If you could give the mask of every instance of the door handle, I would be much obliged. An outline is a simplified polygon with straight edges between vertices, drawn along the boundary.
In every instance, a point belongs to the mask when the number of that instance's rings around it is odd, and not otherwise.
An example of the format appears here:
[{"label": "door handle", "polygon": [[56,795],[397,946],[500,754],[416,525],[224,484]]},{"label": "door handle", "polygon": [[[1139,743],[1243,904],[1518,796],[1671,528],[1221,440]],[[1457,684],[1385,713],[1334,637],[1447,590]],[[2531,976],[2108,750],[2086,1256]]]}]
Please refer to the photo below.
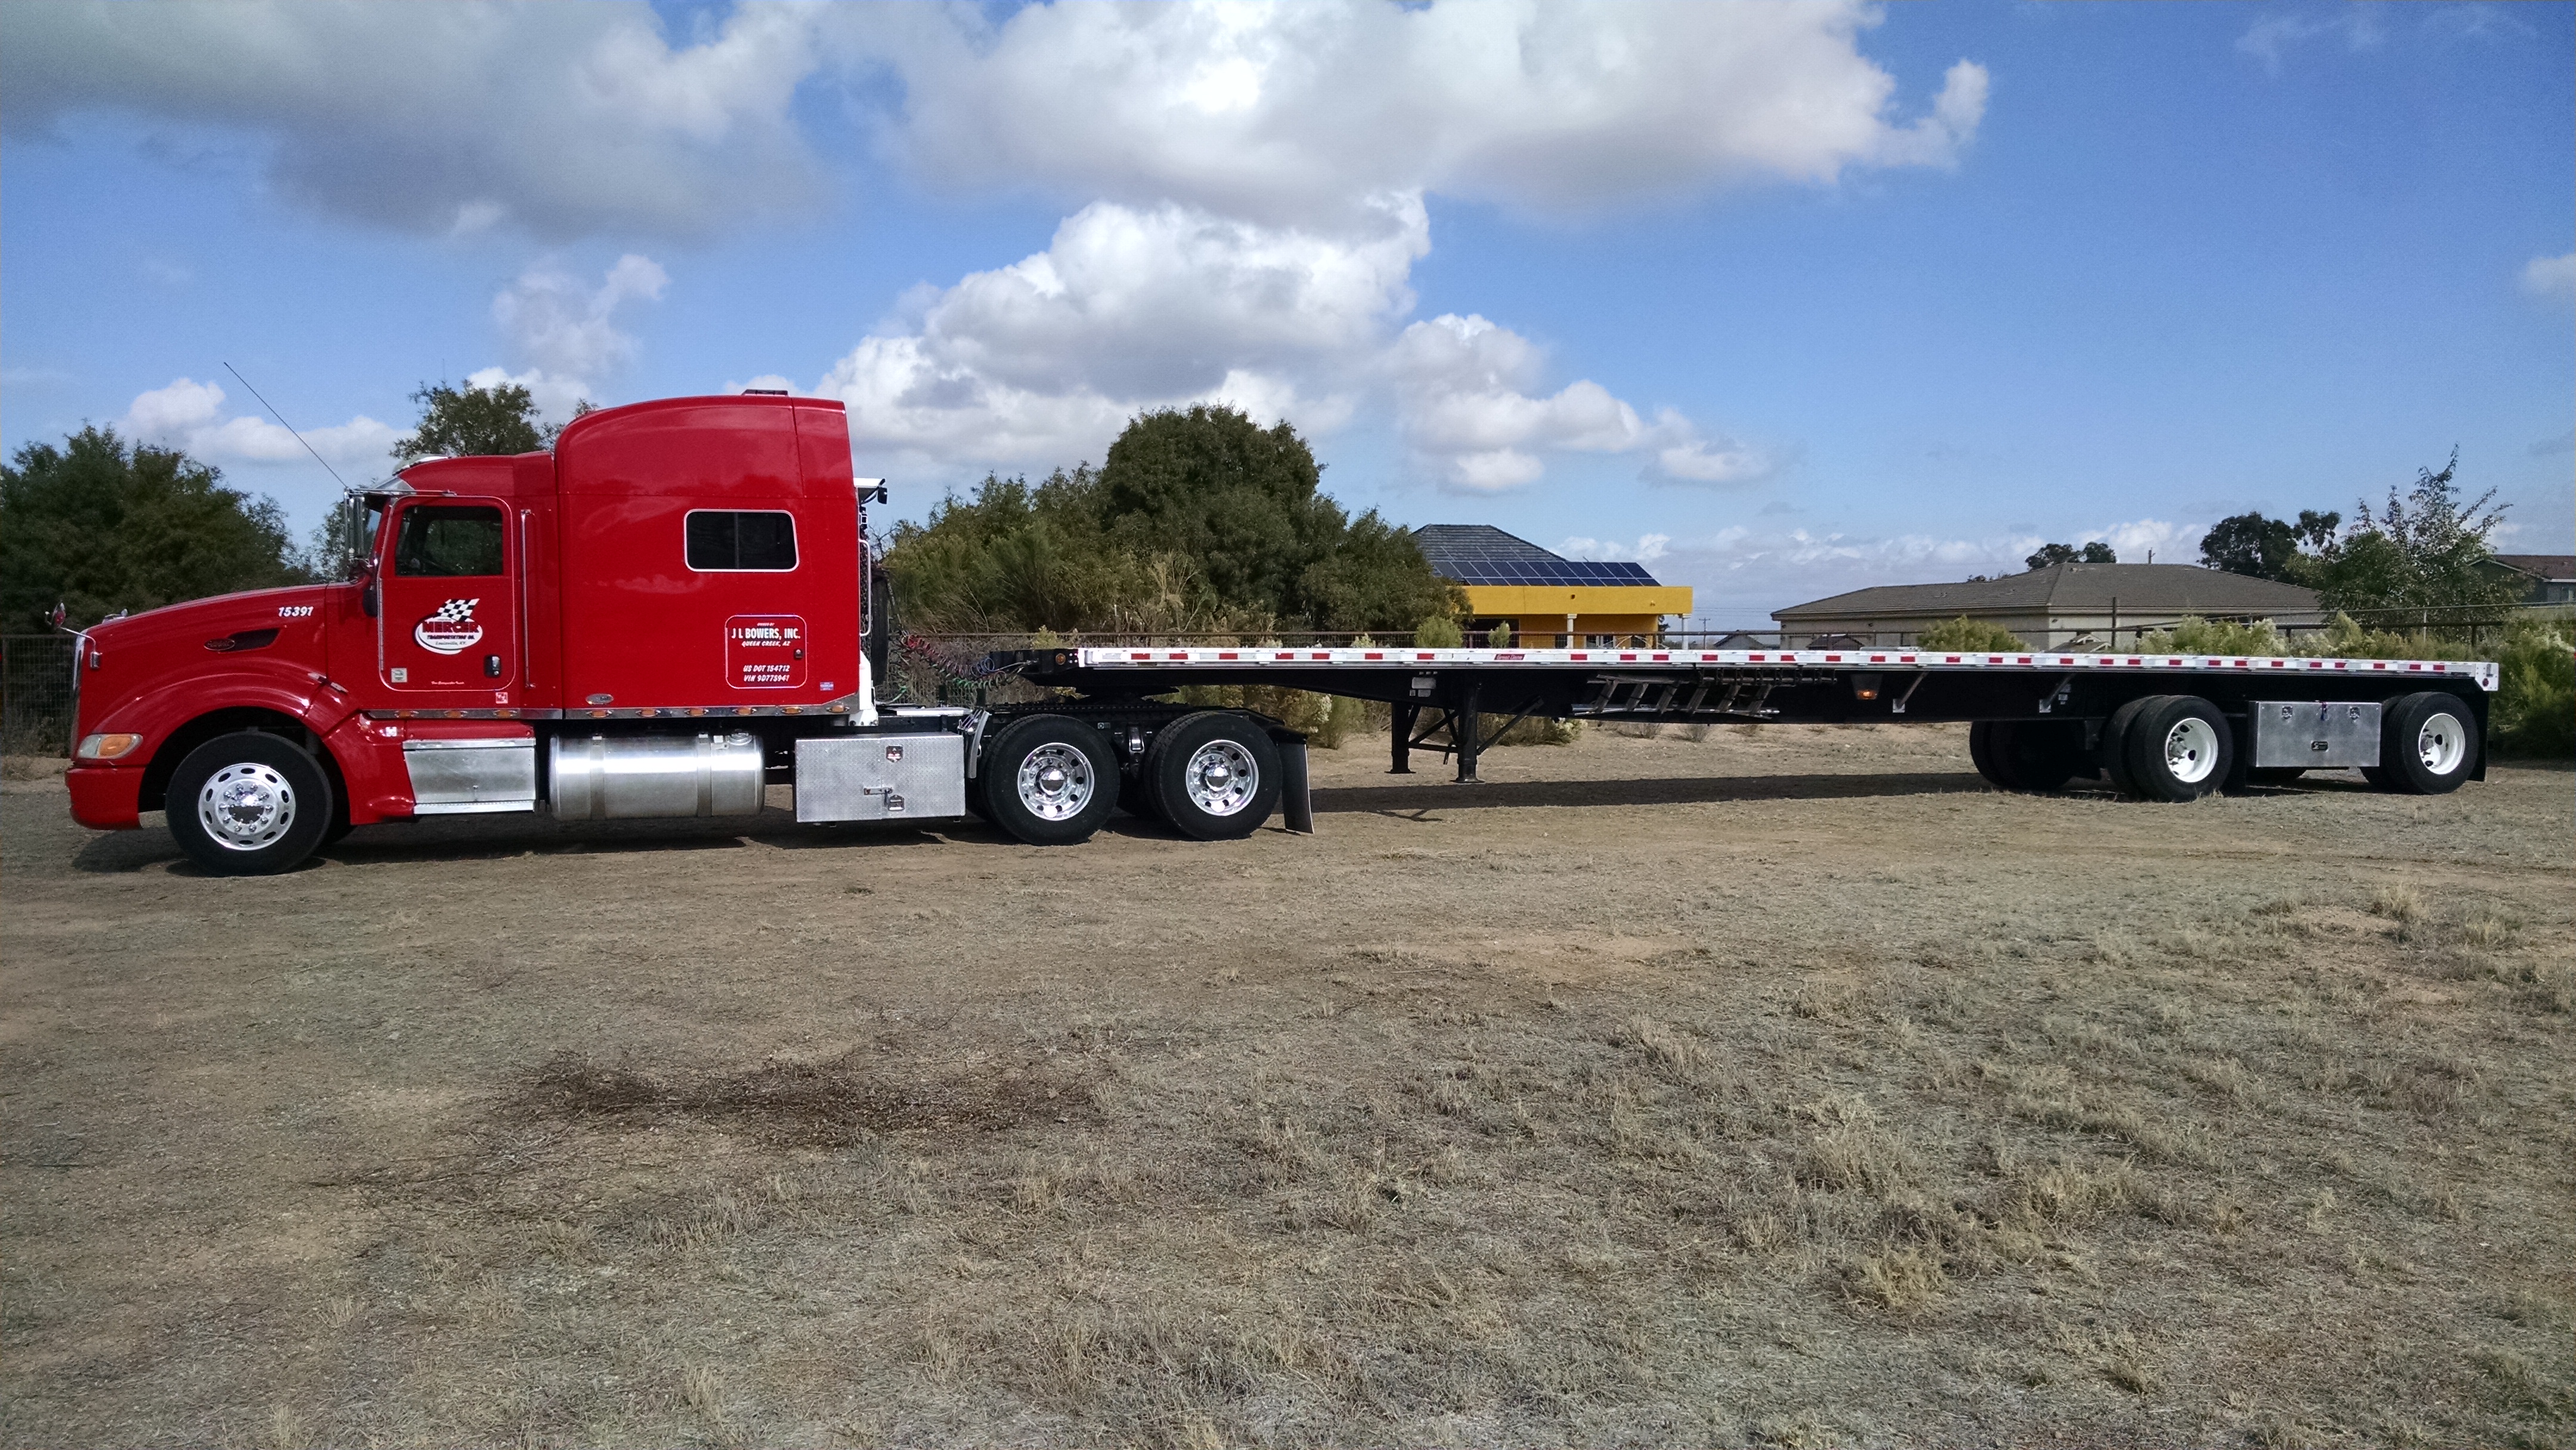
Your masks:
[{"label": "door handle", "polygon": [[484,674],[489,678],[499,678],[502,673],[502,657],[496,653],[485,656],[484,665]]}]

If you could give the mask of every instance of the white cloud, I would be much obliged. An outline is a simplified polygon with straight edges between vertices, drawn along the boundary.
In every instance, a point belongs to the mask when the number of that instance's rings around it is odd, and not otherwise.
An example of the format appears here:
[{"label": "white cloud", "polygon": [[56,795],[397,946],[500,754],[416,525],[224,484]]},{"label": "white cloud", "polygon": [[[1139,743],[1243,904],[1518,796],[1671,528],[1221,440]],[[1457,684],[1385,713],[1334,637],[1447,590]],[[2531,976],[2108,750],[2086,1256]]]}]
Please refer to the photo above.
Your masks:
[{"label": "white cloud", "polygon": [[614,317],[621,304],[637,299],[659,301],[669,282],[667,272],[651,259],[629,252],[608,269],[598,289],[586,288],[579,280],[549,265],[530,269],[495,297],[492,316],[516,354],[528,359],[536,369],[576,381],[595,380],[624,366],[635,352],[635,339],[615,326]]},{"label": "white cloud", "polygon": [[2576,251],[2553,257],[2536,257],[2527,262],[2521,273],[2521,285],[2530,295],[2557,300],[2576,300]]},{"label": "white cloud", "polygon": [[2206,523],[2177,523],[2147,519],[2113,523],[2085,533],[2077,543],[2099,540],[2108,543],[2119,560],[2126,563],[2198,564],[2200,539],[2209,531]]},{"label": "white cloud", "polygon": [[[204,462],[219,464],[268,464],[305,462],[312,456],[287,428],[255,414],[225,415],[226,392],[217,385],[180,377],[167,386],[138,394],[116,427],[131,440],[182,450]],[[398,430],[360,414],[346,423],[304,430],[303,437],[324,459],[343,469],[381,470]]]},{"label": "white cloud", "polygon": [[891,59],[909,86],[897,146],[926,177],[956,185],[1026,184],[1136,202],[1174,198],[1234,215],[1273,219],[1321,217],[1375,192],[1423,189],[1553,211],[1577,210],[1759,178],[1830,182],[1852,165],[1948,164],[1981,120],[1988,78],[1973,62],[1954,65],[1928,115],[1908,123],[1891,115],[1895,79],[1858,53],[1857,35],[1877,20],[1874,9],[1854,3],[1580,6],[1523,0],[1411,7],[1345,0],[1295,5],[1028,6],[990,29],[961,19],[954,33],[927,27],[854,41]]},{"label": "white cloud", "polygon": [[208,2],[179,5],[69,4],[0,7],[0,121],[13,138],[45,134],[63,117],[111,109],[268,137],[270,177],[282,192],[324,211],[425,234],[474,233],[509,222],[558,239],[611,228],[697,236],[802,208],[820,196],[819,175],[788,110],[796,87],[820,65],[809,13],[797,7],[743,6],[702,43],[672,46],[647,8],[622,6],[270,5]]},{"label": "white cloud", "polygon": [[1588,560],[1651,563],[1666,556],[1672,538],[1670,534],[1650,532],[1643,534],[1632,544],[1583,536],[1568,537],[1555,551],[1573,559]]},{"label": "white cloud", "polygon": [[2280,73],[2288,50],[2322,36],[2340,39],[2348,51],[2357,52],[2376,48],[2385,41],[2385,33],[2371,7],[2349,5],[2314,14],[2276,13],[2255,22],[2238,38],[2235,49],[2258,59],[2273,74]]}]

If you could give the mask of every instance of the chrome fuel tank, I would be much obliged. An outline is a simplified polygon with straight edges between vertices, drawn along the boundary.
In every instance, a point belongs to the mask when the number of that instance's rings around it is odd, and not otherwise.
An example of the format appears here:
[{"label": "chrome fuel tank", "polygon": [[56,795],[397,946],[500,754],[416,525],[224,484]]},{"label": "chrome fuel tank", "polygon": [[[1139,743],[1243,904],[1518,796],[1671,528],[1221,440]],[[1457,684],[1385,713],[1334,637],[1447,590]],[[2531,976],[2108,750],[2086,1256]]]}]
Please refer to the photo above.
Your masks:
[{"label": "chrome fuel tank", "polygon": [[549,784],[553,814],[567,820],[740,816],[757,815],[763,804],[763,750],[757,738],[743,731],[726,734],[559,737],[551,743]]}]

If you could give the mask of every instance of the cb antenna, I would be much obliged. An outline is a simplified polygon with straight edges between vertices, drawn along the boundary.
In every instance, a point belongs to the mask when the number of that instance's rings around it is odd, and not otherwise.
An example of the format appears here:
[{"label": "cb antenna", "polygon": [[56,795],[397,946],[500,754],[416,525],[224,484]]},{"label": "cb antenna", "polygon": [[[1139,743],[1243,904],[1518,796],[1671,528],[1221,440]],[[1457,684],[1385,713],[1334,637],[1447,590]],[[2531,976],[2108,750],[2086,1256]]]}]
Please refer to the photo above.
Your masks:
[{"label": "cb antenna", "polygon": [[274,406],[229,363],[225,361],[224,366],[277,420],[325,469],[343,489],[344,493],[348,492],[349,487],[336,471],[291,424],[287,422]]}]

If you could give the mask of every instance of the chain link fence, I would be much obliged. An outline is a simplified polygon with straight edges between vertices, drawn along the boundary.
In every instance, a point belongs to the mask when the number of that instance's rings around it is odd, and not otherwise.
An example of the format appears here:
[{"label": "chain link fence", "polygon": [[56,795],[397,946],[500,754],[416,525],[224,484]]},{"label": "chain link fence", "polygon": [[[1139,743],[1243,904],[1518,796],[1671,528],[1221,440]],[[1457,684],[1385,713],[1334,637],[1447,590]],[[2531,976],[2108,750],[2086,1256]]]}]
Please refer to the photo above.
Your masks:
[{"label": "chain link fence", "polygon": [[69,751],[74,709],[73,676],[75,639],[68,634],[0,636],[0,749],[11,755],[66,756]]}]

